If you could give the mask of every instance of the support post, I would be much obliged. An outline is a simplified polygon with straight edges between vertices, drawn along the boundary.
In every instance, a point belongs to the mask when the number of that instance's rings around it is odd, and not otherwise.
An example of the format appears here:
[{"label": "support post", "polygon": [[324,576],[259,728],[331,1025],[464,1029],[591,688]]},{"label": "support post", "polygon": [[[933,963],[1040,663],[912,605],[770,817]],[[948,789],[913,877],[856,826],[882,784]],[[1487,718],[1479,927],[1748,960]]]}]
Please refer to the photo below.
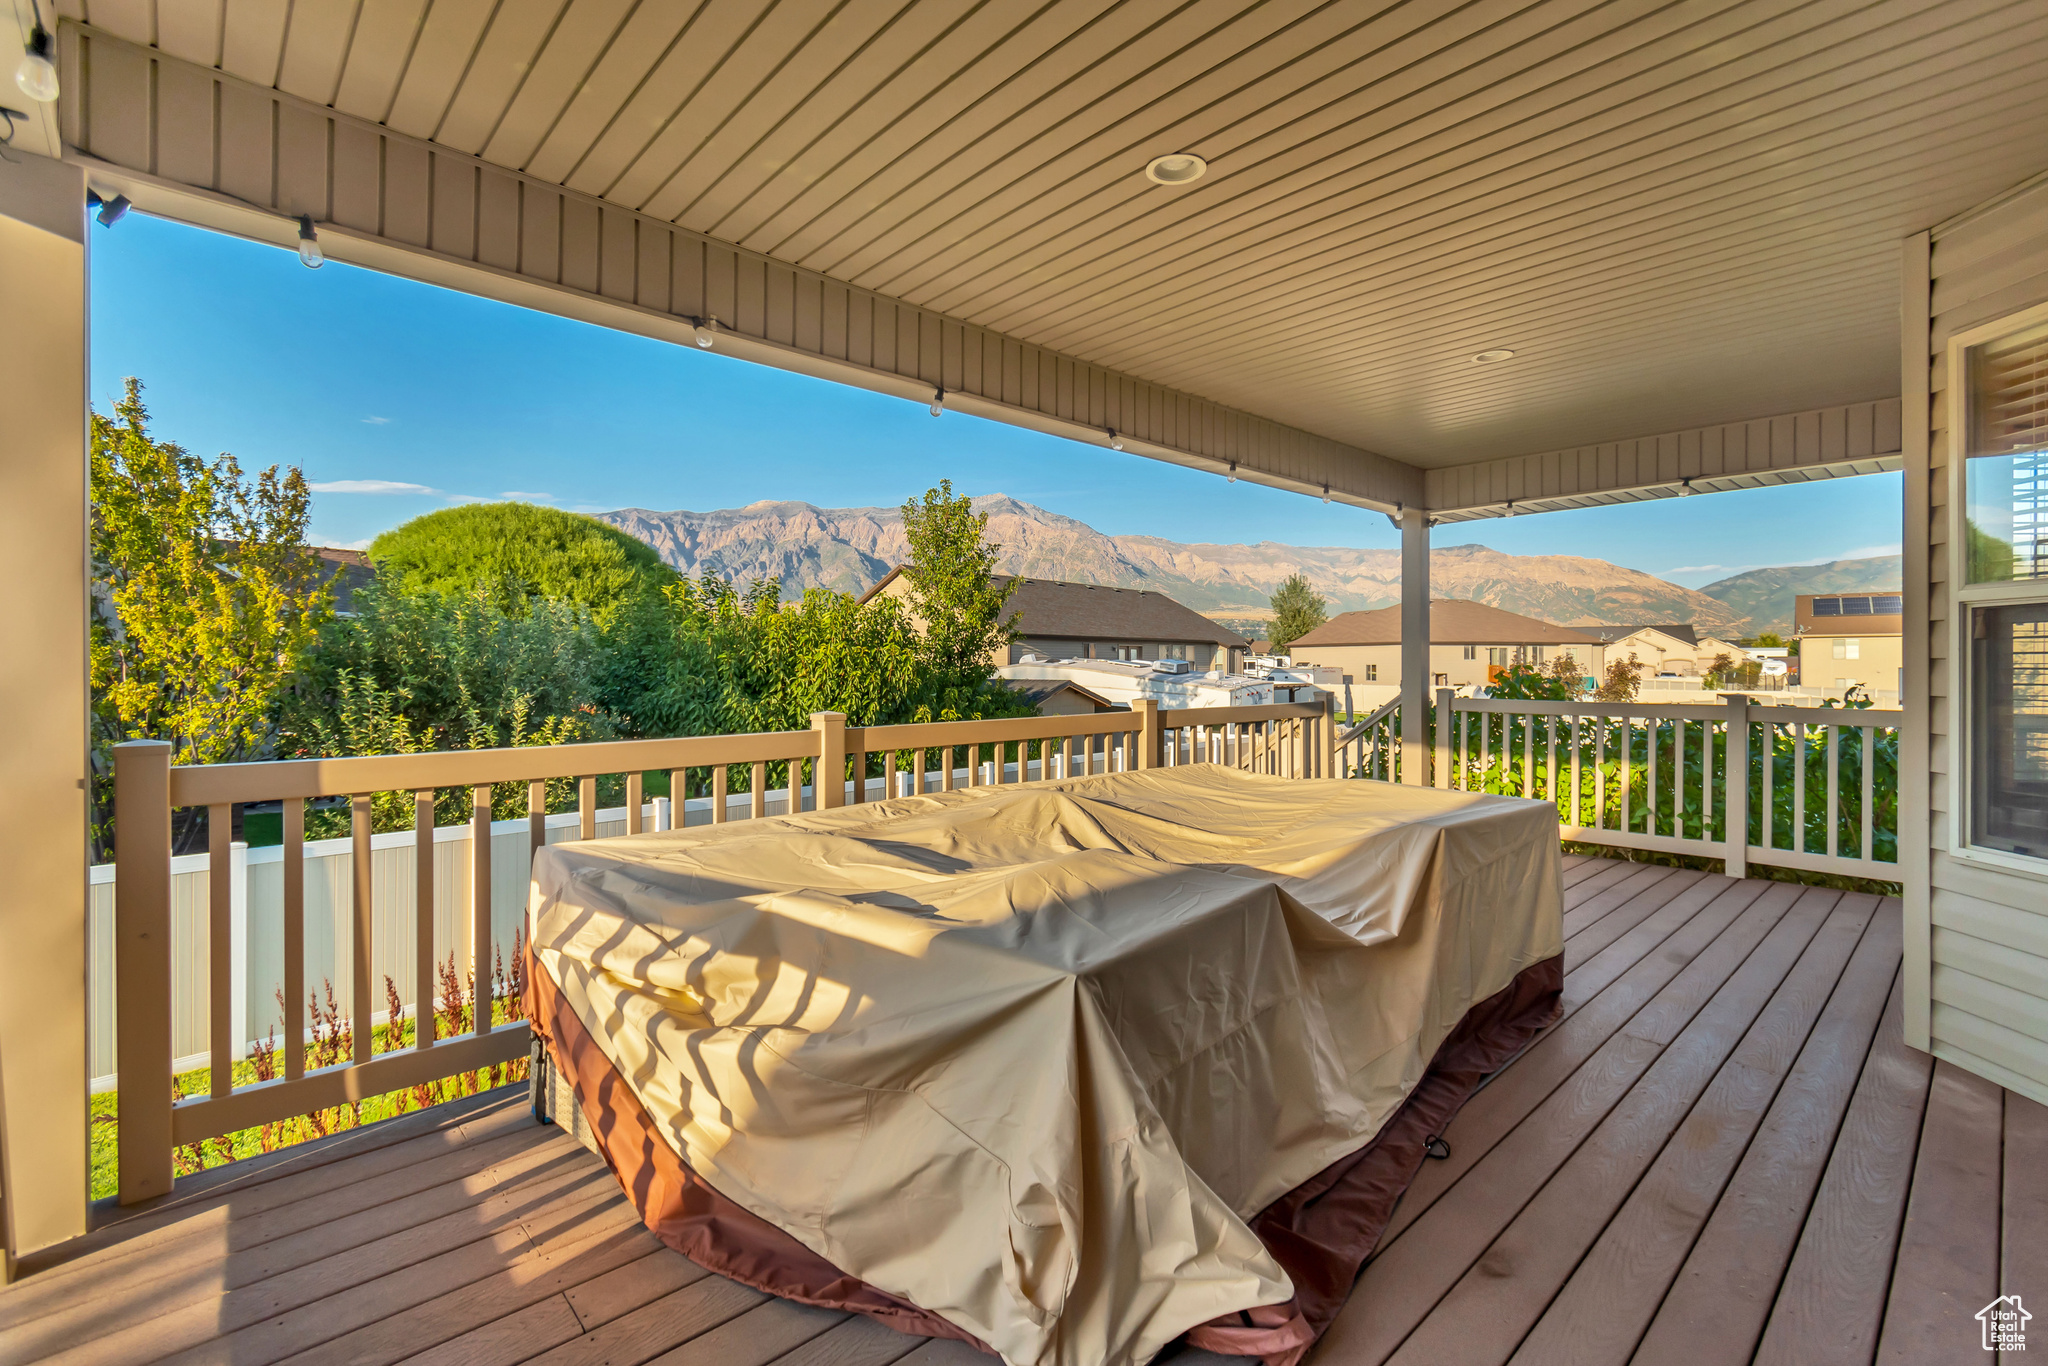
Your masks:
[{"label": "support post", "polygon": [[116,1060],[123,1101],[117,1135],[119,1203],[126,1205],[169,1193],[174,1180],[172,1134],[171,829],[169,799],[170,744],[158,741],[135,741],[114,746],[116,850],[115,913],[116,941]]},{"label": "support post", "polygon": [[[846,805],[846,715],[838,712],[811,713],[811,727],[818,737],[817,760],[813,775],[815,809],[822,810]],[[799,783],[791,780],[792,804],[798,800]],[[1000,765],[1001,754],[999,746],[997,757]]]},{"label": "support post", "polygon": [[1157,699],[1141,697],[1133,700],[1132,707],[1140,722],[1140,739],[1138,761],[1138,768],[1157,768],[1162,762],[1163,728]]},{"label": "support post", "polygon": [[[1933,481],[1949,477],[1949,455],[1936,467],[1930,410],[1934,340],[1931,330],[1931,235],[1922,231],[1901,242],[1901,449],[1903,465],[1903,657],[1898,775],[1898,873],[1902,886],[1902,968],[1903,1036],[1909,1047],[1931,1050],[1931,872],[1933,851],[1948,839],[1933,820],[1931,770],[1934,751],[1935,589],[1937,556],[1947,553],[1947,535],[1938,535],[1935,506]],[[1953,710],[1946,716],[1947,740],[1953,745],[1961,727]],[[1952,632],[1953,601],[1942,613],[1941,632]],[[1953,777],[1958,756],[1948,753],[1946,766]],[[1948,707],[1963,706],[1964,698],[1949,697]],[[1951,387],[1961,382],[1958,376],[1948,376]],[[1950,790],[1951,805],[1962,795]]]},{"label": "support post", "polygon": [[1426,512],[1411,507],[1401,513],[1402,552],[1401,567],[1401,780],[1408,785],[1428,785],[1428,749],[1426,725],[1429,690],[1433,681],[1430,669],[1430,601],[1429,564],[1430,537]]},{"label": "support post", "polygon": [[1336,698],[1334,692],[1326,691],[1324,697],[1324,712],[1318,723],[1321,728],[1321,740],[1317,748],[1319,770],[1317,777],[1340,777],[1336,760]]},{"label": "support post", "polygon": [[0,567],[10,588],[0,613],[9,647],[0,660],[0,699],[11,722],[0,802],[0,831],[10,889],[0,914],[0,1140],[0,1280],[11,1279],[18,1258],[86,1232],[89,1138],[86,981],[87,869],[89,854],[87,475],[87,259],[83,169],[31,153],[20,139],[0,162],[0,292],[11,346],[6,384],[0,387]]},{"label": "support post", "polygon": [[1454,726],[1454,688],[1440,688],[1436,690],[1437,722],[1434,737],[1434,762],[1432,770],[1432,785],[1443,789],[1451,789],[1451,745]]},{"label": "support post", "polygon": [[1746,698],[1736,694],[1728,701],[1724,793],[1724,871],[1729,877],[1746,878],[1748,841],[1749,707]]}]

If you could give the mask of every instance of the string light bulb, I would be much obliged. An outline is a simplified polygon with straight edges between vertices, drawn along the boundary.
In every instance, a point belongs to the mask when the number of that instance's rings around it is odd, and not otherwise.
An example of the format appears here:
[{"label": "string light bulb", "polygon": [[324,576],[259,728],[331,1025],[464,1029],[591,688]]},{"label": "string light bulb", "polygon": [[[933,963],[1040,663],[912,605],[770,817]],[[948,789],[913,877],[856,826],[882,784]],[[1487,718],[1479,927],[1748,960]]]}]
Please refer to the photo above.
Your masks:
[{"label": "string light bulb", "polygon": [[1237,462],[1233,461],[1228,463],[1227,482],[1235,484],[1238,478],[1238,467]]},{"label": "string light bulb", "polygon": [[1321,499],[1322,503],[1328,505],[1331,501],[1331,496],[1329,486],[1327,483],[1322,486],[1322,494]]},{"label": "string light bulb", "polygon": [[1125,448],[1124,440],[1114,428],[1107,428],[1108,444],[1113,451],[1122,452]]},{"label": "string light bulb", "polygon": [[1689,477],[1681,480],[1681,485],[1676,496],[1683,497],[1689,496],[1695,492]]},{"label": "string light bulb", "polygon": [[299,238],[297,248],[299,259],[308,268],[319,269],[325,262],[324,252],[318,242],[312,218],[308,215],[300,215],[299,220]]},{"label": "string light bulb", "polygon": [[694,343],[701,349],[710,349],[714,346],[716,319],[709,317],[694,319]]},{"label": "string light bulb", "polygon": [[1510,518],[1516,515],[1514,501],[1510,499],[1506,502],[1502,516]]},{"label": "string light bulb", "polygon": [[941,416],[945,410],[945,392],[942,387],[935,390],[930,405],[930,413],[935,418]]},{"label": "string light bulb", "polygon": [[53,42],[50,32],[42,24],[38,5],[35,22],[27,42],[25,54],[17,68],[15,79],[18,87],[31,99],[41,103],[51,103],[59,99],[60,89],[57,69],[53,59]]}]

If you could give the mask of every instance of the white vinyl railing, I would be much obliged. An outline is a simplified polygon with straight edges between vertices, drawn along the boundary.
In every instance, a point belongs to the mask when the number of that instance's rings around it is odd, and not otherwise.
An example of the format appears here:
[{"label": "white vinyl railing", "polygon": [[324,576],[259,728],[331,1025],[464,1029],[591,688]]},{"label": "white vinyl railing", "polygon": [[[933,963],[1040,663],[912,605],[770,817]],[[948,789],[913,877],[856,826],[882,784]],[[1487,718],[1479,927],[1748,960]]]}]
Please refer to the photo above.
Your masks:
[{"label": "white vinyl railing", "polygon": [[1562,838],[1612,846],[1723,858],[1730,876],[1744,876],[1750,863],[1890,881],[1897,879],[1897,755],[1902,716],[1898,711],[1756,705],[1738,697],[1718,706],[1454,698],[1439,690],[1432,746],[1432,779],[1437,786],[1550,800],[1558,805]]}]

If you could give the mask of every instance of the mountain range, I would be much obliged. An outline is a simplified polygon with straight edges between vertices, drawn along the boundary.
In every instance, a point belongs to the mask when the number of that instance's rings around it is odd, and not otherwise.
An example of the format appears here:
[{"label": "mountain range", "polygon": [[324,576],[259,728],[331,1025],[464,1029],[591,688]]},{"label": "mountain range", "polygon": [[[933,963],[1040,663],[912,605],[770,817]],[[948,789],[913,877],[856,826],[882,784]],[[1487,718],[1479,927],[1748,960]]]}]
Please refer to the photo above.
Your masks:
[{"label": "mountain range", "polygon": [[[1388,606],[1399,600],[1399,551],[1390,549],[1181,543],[1156,536],[1107,536],[1078,521],[1001,494],[975,499],[976,509],[989,515],[988,537],[1002,547],[1001,569],[1018,575],[1155,590],[1219,620],[1256,621],[1270,615],[1267,598],[1289,575],[1301,572],[1329,602],[1331,613]],[[1430,561],[1434,595],[1468,599],[1565,625],[1688,622],[1720,634],[1789,629],[1794,593],[1896,586],[1898,558],[1755,570],[1696,591],[1597,558],[1562,555],[1512,555],[1477,544],[1436,548]],[[709,574],[735,582],[778,576],[788,592],[819,587],[860,594],[909,554],[898,508],[824,509],[803,502],[763,501],[742,508],[705,512],[622,509],[598,517],[651,544],[666,562],[688,576]]]}]

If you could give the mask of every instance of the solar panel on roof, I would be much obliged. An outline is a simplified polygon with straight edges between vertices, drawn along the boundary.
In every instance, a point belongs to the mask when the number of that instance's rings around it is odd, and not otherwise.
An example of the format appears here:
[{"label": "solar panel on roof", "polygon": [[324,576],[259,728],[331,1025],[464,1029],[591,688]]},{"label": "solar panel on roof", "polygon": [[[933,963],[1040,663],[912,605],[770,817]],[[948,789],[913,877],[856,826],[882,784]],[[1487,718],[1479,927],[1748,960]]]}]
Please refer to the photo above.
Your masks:
[{"label": "solar panel on roof", "polygon": [[1845,597],[1841,599],[1844,615],[1871,615],[1871,599],[1865,595],[1857,597]]},{"label": "solar panel on roof", "polygon": [[1883,615],[1903,615],[1903,602],[1902,595],[1877,596],[1872,599],[1874,614]]},{"label": "solar panel on roof", "polygon": [[1825,598],[1815,597],[1812,603],[1812,615],[1816,617],[1827,616],[1838,616],[1842,614],[1842,600],[1838,598]]}]

